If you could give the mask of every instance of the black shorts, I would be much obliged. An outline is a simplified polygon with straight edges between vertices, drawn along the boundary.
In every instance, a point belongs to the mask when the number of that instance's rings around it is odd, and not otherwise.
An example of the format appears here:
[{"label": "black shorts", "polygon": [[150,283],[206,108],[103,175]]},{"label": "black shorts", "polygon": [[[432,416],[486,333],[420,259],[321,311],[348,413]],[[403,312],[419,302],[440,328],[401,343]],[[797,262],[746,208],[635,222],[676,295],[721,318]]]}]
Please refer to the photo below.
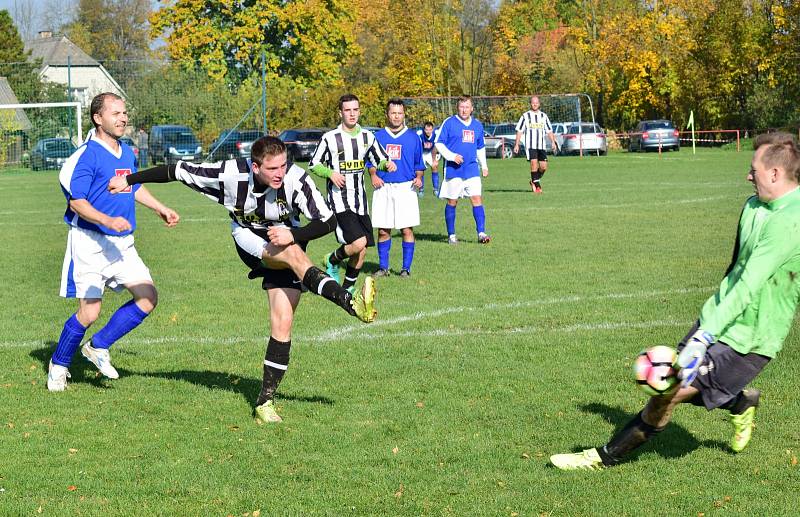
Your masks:
[{"label": "black shorts", "polygon": [[[691,386],[699,390],[699,394],[689,401],[692,405],[703,406],[710,411],[727,403],[741,391],[757,376],[770,360],[769,357],[753,353],[743,354],[739,353],[723,342],[718,342],[709,347],[699,372]],[[697,322],[678,345],[678,350],[682,349],[686,343],[699,327]]]},{"label": "black shorts", "polygon": [[360,215],[350,211],[345,211],[336,213],[337,227],[336,232],[336,236],[339,242],[343,244],[349,244],[357,240],[362,237],[366,237],[367,241],[367,247],[374,247],[373,227],[369,215]]},{"label": "black shorts", "polygon": [[545,150],[541,149],[536,149],[526,148],[526,156],[528,160],[547,161],[547,154]]},{"label": "black shorts", "polygon": [[[272,269],[267,267],[263,262],[246,251],[239,246],[234,239],[235,248],[242,262],[250,268],[248,275],[248,279],[262,278],[262,289],[267,290],[274,288],[291,288],[303,291],[302,281],[294,273],[291,269]],[[297,244],[305,251],[307,244],[305,241],[301,241]],[[258,234],[266,240],[266,237],[258,232],[253,232]]]}]

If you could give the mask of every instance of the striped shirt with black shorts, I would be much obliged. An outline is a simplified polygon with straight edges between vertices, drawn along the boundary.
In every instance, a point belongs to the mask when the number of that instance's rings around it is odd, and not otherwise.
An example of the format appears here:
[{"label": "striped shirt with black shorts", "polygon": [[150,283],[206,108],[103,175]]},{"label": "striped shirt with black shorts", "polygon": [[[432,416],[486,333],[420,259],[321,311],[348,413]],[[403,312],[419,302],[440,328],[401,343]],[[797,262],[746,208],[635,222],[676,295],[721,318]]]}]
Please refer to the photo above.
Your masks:
[{"label": "striped shirt with black shorts", "polygon": [[347,133],[341,125],[323,136],[309,164],[309,168],[313,170],[315,166],[321,165],[344,176],[346,185],[341,189],[328,178],[327,183],[328,203],[336,214],[337,224],[336,236],[341,244],[349,244],[362,237],[366,237],[368,246],[374,246],[373,227],[369,216],[365,183],[365,166],[366,160],[376,165],[390,158],[384,148],[377,142],[373,133],[358,126],[359,131],[354,135]]},{"label": "striped shirt with black shorts", "polygon": [[523,141],[527,160],[547,161],[546,146],[546,140],[548,133],[552,133],[552,125],[547,115],[543,112],[539,110],[535,111],[530,110],[522,114],[516,126],[516,131],[523,134]]}]

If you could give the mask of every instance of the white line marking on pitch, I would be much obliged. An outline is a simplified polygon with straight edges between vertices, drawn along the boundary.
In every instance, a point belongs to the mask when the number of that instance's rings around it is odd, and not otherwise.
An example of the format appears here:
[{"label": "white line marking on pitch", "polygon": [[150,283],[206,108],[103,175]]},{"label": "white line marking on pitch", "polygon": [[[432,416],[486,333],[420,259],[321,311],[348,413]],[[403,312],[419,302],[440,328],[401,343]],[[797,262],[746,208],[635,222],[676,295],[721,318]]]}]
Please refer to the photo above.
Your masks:
[{"label": "white line marking on pitch", "polygon": [[[603,300],[651,298],[666,295],[676,295],[703,292],[710,292],[712,288],[684,288],[680,289],[626,293],[611,293],[603,295],[575,295],[544,299],[519,301],[501,304],[495,303],[478,306],[454,306],[438,310],[421,312],[379,321],[368,325],[363,324],[332,328],[321,333],[308,335],[296,332],[292,340],[299,342],[330,342],[353,338],[373,340],[393,337],[453,336],[487,334],[524,334],[536,332],[548,332],[565,333],[586,330],[611,330],[629,328],[649,328],[686,325],[690,322],[674,321],[625,322],[604,322],[572,324],[559,327],[521,327],[501,329],[442,328],[430,330],[413,330],[396,333],[386,332],[373,332],[377,329],[451,314],[505,310],[519,308]],[[124,345],[154,345],[190,342],[204,344],[224,345],[265,341],[265,335],[214,337],[209,336],[199,337],[166,336],[155,338],[125,339]],[[32,340],[28,341],[0,341],[0,348],[31,348],[45,346],[45,340]]]}]

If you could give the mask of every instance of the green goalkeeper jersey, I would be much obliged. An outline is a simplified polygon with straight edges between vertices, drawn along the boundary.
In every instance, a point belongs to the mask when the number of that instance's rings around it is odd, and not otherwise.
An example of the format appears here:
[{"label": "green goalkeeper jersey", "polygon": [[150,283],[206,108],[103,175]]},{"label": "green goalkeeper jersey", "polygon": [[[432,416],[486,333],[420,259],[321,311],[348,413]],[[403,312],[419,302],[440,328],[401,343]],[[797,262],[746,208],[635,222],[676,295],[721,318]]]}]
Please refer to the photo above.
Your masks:
[{"label": "green goalkeeper jersey", "polygon": [[772,358],[779,352],[791,327],[800,295],[800,189],[796,189],[768,203],[761,202],[755,195],[748,199],[741,214],[733,260],[717,291],[703,306],[700,317],[700,327],[740,353],[755,353]]}]

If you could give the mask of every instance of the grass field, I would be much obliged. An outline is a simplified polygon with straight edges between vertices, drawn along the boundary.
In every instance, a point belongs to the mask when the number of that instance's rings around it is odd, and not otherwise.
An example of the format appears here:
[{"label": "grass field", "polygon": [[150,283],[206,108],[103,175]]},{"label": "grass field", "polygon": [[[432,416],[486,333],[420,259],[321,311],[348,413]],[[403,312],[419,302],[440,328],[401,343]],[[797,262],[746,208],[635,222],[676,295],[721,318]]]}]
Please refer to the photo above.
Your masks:
[{"label": "grass field", "polygon": [[[477,244],[469,206],[459,205],[457,224],[461,245],[447,245],[441,201],[424,196],[412,278],[379,279],[378,322],[364,326],[318,296],[304,295],[297,315],[291,364],[279,393],[280,426],[256,426],[250,413],[259,389],[268,322],[267,300],[258,283],[247,280],[230,238],[226,210],[179,185],[154,185],[151,190],[183,216],[179,227],[167,230],[153,214],[140,209],[137,248],[151,269],[160,293],[160,305],[145,323],[111,349],[121,379],[105,381],[79,356],[74,360],[69,391],[53,395],[45,389],[46,365],[64,321],[76,307],[57,296],[66,229],[60,221],[64,204],[56,172],[0,172],[0,242],[4,242],[0,331],[0,515],[105,515],[794,515],[800,507],[800,407],[796,396],[800,371],[799,335],[793,330],[781,355],[754,382],[764,392],[753,442],[737,456],[727,446],[732,430],[724,412],[681,406],[669,428],[622,466],[600,472],[565,473],[548,466],[548,455],[600,445],[642,407],[646,397],[632,383],[630,364],[644,346],[675,343],[685,333],[729,263],[740,207],[753,190],[745,181],[750,151],[686,150],[663,155],[615,153],[603,158],[553,158],[541,196],[531,195],[524,160],[490,161],[491,175],[484,183],[490,245]],[[335,246],[330,236],[309,245],[315,261]],[[109,294],[98,328],[126,296]],[[395,238],[391,266],[399,270],[400,242]],[[378,268],[373,249],[365,271]]]}]

